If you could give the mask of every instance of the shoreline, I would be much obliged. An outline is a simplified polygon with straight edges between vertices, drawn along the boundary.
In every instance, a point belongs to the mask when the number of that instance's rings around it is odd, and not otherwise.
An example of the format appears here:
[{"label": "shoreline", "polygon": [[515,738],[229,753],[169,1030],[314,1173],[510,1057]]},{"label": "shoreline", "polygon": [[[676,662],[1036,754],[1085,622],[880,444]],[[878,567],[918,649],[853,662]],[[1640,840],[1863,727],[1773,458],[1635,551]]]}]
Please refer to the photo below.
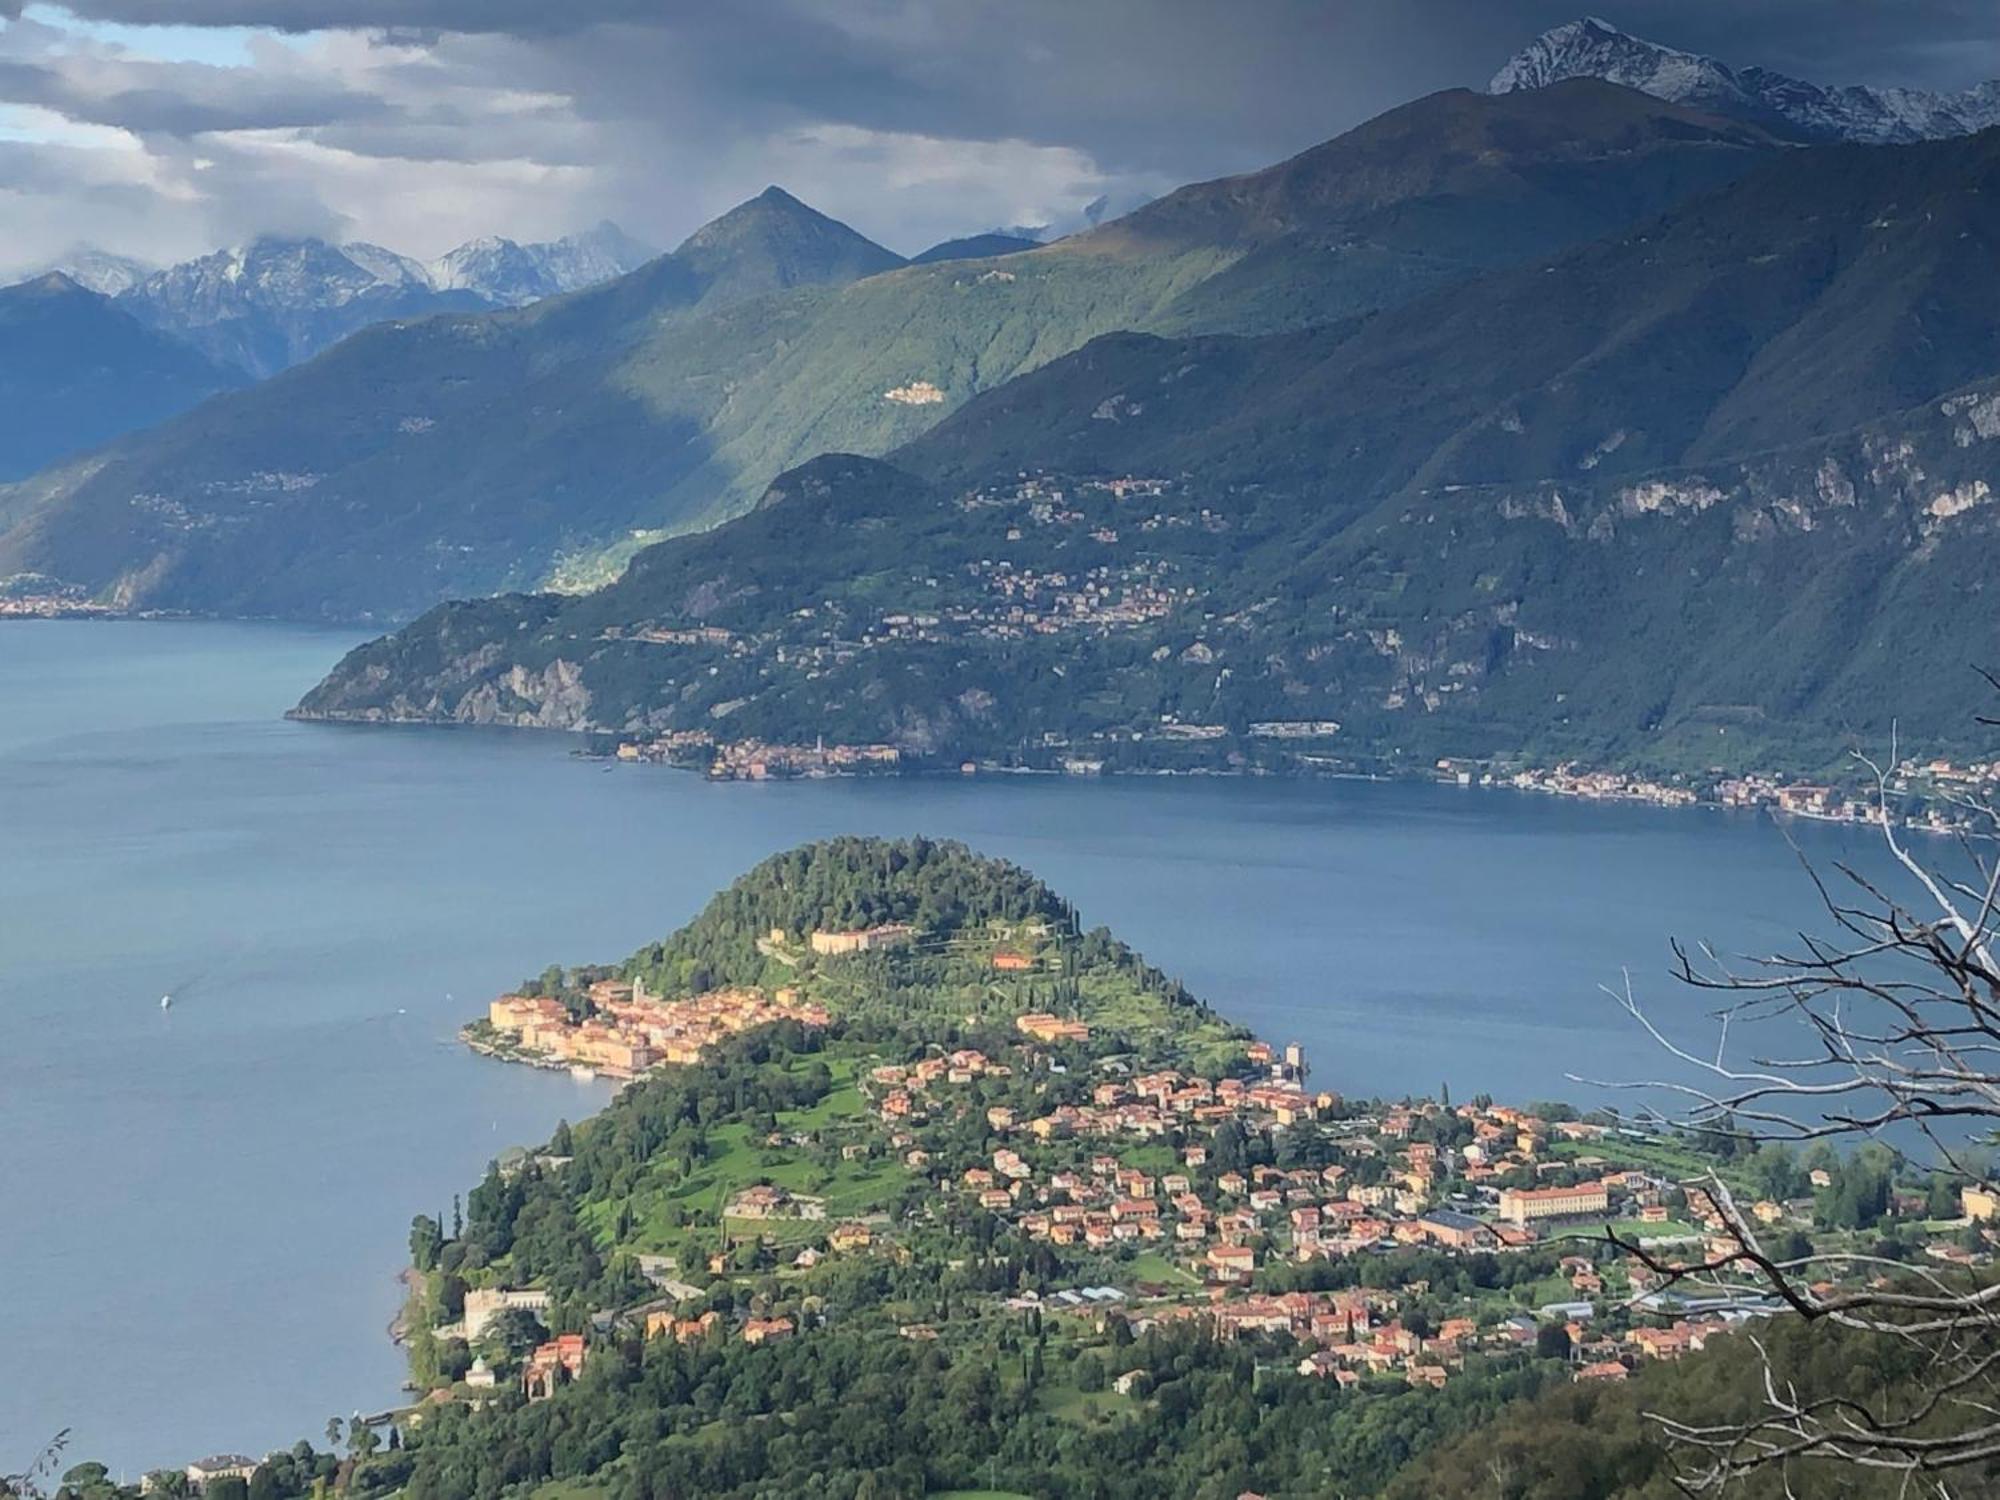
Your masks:
[{"label": "shoreline", "polygon": [[[572,747],[571,757],[610,769],[626,764],[691,774],[709,782],[758,784],[834,780],[924,780],[1005,778],[1311,781],[1422,784],[1484,792],[1516,792],[1585,803],[1655,807],[1662,810],[1764,813],[1776,818],[1863,828],[1881,826],[1871,808],[1852,815],[1845,809],[1862,805],[1836,785],[1837,810],[1785,805],[1785,793],[1822,788],[1822,784],[1783,780],[1774,772],[1749,771],[1717,780],[1755,785],[1760,791],[1752,800],[1731,801],[1684,786],[1653,780],[1644,773],[1597,767],[1578,771],[1572,761],[1553,769],[1537,767],[1482,769],[1474,779],[1439,767],[1458,765],[1457,758],[1442,757],[1437,765],[1379,770],[1351,763],[1329,764],[1318,757],[1299,757],[1286,764],[1228,765],[1010,765],[974,760],[948,764],[824,766],[765,774],[718,773],[714,766],[662,755],[628,754],[592,748],[588,741],[617,738],[610,731],[539,725],[388,716],[380,714],[312,711],[294,707],[283,716],[291,722],[373,728],[521,732],[567,736],[585,743]],[[1912,815],[1891,820],[1897,830],[1946,837],[1985,837],[1969,824]],[[1616,779],[1629,789],[1586,789],[1549,783],[1547,779],[1567,775],[1577,779]],[[1952,799],[1907,793],[1926,807],[1953,806]]]}]

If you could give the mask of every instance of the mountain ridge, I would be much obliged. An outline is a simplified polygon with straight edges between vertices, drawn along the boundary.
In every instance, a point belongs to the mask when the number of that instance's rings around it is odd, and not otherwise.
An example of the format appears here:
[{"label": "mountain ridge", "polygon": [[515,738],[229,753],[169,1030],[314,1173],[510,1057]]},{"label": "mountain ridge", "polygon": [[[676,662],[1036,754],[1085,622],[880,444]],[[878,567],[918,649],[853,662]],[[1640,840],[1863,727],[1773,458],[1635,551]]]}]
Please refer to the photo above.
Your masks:
[{"label": "mountain ridge", "polygon": [[[1962,739],[1971,728],[1948,670],[2000,657],[2000,625],[1983,599],[1979,560],[1997,525],[1989,470],[2000,442],[2000,291],[1979,274],[2000,241],[2000,132],[1899,148],[1830,147],[1788,156],[1633,231],[1362,318],[1274,336],[1111,334],[971,401],[891,459],[829,454],[783,476],[748,518],[645,550],[604,594],[454,605],[356,653],[301,705],[309,715],[518,723],[636,735],[695,730],[788,743],[888,741],[922,764],[1085,755],[1136,767],[1282,762],[1284,736],[1258,743],[1257,723],[1337,737],[1321,757],[1535,752],[1705,764],[1755,754],[1822,765],[1850,735],[1887,733],[1890,712],[1930,743]],[[700,631],[723,632],[721,646],[655,646]],[[1922,658],[1940,673],[1912,683],[1907,663]],[[1208,725],[1194,742],[1162,726]]]},{"label": "mountain ridge", "polygon": [[939,242],[909,259],[911,265],[923,265],[952,260],[989,259],[1039,248],[1042,241],[997,230]]},{"label": "mountain ridge", "polygon": [[651,253],[607,221],[590,231],[543,244],[523,244],[497,237],[470,241],[429,264],[367,242],[333,243],[317,238],[270,235],[149,273],[115,293],[121,305],[137,319],[259,379],[291,367],[372,323],[435,313],[513,307],[585,287],[638,267]]},{"label": "mountain ridge", "polygon": [[[608,285],[515,313],[375,329],[264,387],[124,444],[89,467],[36,476],[33,525],[0,538],[0,568],[49,573],[96,593],[173,609],[345,619],[407,618],[442,596],[533,586],[550,577],[601,582],[644,542],[746,510],[776,474],[819,451],[889,452],[971,398],[1117,329],[1261,331],[1341,322],[1616,229],[1741,175],[1780,148],[1766,133],[1587,80],[1509,99],[1455,91],[1339,137],[1309,178],[1294,164],[1271,169],[1279,207],[1252,235],[1202,216],[1141,238],[1115,225],[1003,258],[909,265],[789,198],[760,195],[734,221]],[[1385,174],[1366,200],[1318,190],[1346,162],[1434,147],[1452,161]],[[727,278],[709,277],[701,261],[737,232]],[[164,527],[148,496],[167,496],[187,522]],[[1181,209],[1152,207],[1147,225]]]},{"label": "mountain ridge", "polygon": [[2000,80],[1991,80],[1949,93],[1858,85],[1827,87],[1758,67],[1735,68],[1716,59],[1638,38],[1597,17],[1589,16],[1549,29],[1501,67],[1488,86],[1496,94],[1530,90],[1584,77],[1604,79],[1653,95],[1793,133],[1801,141],[1900,144],[1972,133],[2000,124]]}]

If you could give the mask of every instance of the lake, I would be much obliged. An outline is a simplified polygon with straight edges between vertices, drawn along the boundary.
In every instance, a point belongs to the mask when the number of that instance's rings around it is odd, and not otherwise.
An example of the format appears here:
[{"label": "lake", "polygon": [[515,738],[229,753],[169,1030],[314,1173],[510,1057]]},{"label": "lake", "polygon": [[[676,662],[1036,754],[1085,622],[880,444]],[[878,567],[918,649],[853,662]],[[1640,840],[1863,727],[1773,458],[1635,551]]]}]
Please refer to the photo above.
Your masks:
[{"label": "lake", "polygon": [[[286,627],[192,623],[12,622],[0,626],[0,1070],[0,1473],[19,1466],[58,1428],[72,1429],[71,1452],[126,1472],[319,1436],[328,1417],[395,1401],[402,1359],[386,1338],[411,1215],[444,1213],[496,1153],[601,1105],[604,1087],[477,1059],[453,1043],[455,1028],[501,989],[555,961],[614,960],[690,918],[713,891],[771,851],[837,832],[947,835],[1026,864],[1201,995],[1270,1040],[1306,1043],[1318,1085],[1357,1095],[1481,1091],[1516,1100],[1584,1094],[1565,1074],[1628,1079],[1659,1075],[1662,1060],[1599,990],[1629,968],[1643,995],[1692,1023],[1703,1008],[1666,979],[1670,934],[1760,951],[1824,922],[1792,852],[1768,820],[1402,783],[994,778],[715,785],[681,772],[583,762],[558,736],[296,725],[279,718],[354,638]],[[1864,832],[1812,824],[1793,830],[1811,857],[1881,863]]]}]

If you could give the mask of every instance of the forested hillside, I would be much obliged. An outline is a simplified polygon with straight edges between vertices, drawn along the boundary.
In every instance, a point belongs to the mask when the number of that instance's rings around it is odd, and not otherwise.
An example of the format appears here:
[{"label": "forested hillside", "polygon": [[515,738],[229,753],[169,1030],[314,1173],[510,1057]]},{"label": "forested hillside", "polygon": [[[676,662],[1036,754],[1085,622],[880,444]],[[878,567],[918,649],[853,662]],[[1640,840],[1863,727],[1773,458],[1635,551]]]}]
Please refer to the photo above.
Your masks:
[{"label": "forested hillside", "polygon": [[403,619],[444,597],[609,577],[640,543],[744,511],[779,472],[825,450],[883,453],[920,434],[969,399],[1112,330],[1288,330],[1362,314],[1620,229],[1740,176],[1779,148],[1763,133],[1589,79],[1500,99],[1459,90],[1420,99],[1267,171],[1178,191],[1128,219],[1037,250],[910,266],[775,189],[740,207],[669,255],[600,288],[514,312],[374,328],[276,380],[74,466],[39,475],[0,506],[34,514],[0,539],[0,574],[34,570],[125,604],[223,613],[345,619]]},{"label": "forested hillside", "polygon": [[[1268,338],[1111,336],[976,400],[892,460],[829,458],[786,477],[751,517],[644,553],[614,588],[577,601],[507,599],[447,609],[357,653],[302,705],[331,716],[511,722],[636,734],[707,727],[722,737],[895,743],[916,759],[1163,766],[1322,763],[1425,766],[1440,756],[1578,757],[1651,769],[1822,769],[1858,744],[1879,749],[1894,723],[1937,750],[1969,742],[1976,670],[2000,655],[1979,561],[1991,539],[2000,312],[1985,265],[2000,240],[2000,132],[1932,145],[1803,153],[1635,232],[1365,318]],[[726,645],[663,647],[646,634],[700,626],[728,632]]]}]

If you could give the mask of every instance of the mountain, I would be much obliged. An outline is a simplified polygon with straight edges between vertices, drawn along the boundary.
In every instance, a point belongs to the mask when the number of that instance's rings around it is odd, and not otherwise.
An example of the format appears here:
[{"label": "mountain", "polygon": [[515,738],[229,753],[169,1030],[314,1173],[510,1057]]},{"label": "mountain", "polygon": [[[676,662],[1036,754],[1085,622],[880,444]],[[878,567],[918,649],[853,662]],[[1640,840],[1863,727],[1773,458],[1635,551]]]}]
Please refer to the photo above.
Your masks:
[{"label": "mountain", "polygon": [[221,251],[156,272],[119,296],[120,305],[146,325],[187,342],[213,360],[261,378],[300,362],[352,333],[377,322],[447,310],[472,310],[487,304],[472,292],[436,291],[421,263],[368,244],[333,245],[321,240],[266,237],[240,248]]},{"label": "mountain", "polygon": [[[619,535],[648,498],[702,458],[700,427],[646,387],[646,363],[670,351],[694,411],[714,410],[732,394],[712,372],[733,359],[780,354],[797,311],[787,304],[752,310],[757,289],[895,259],[784,195],[762,195],[691,237],[680,249],[604,286],[512,311],[379,324],[254,389],[255,400],[210,402],[178,422],[0,493],[0,512],[27,517],[0,539],[0,574],[42,572],[64,582],[89,576],[118,601],[165,600],[251,615],[300,613],[300,601],[340,600],[323,612],[352,618],[376,607],[407,608],[475,580],[490,587],[535,581],[568,534]],[[523,538],[544,538],[546,550],[524,565]]]},{"label": "mountain", "polygon": [[17,479],[58,458],[86,449],[129,429],[158,421],[241,382],[239,377],[180,344],[144,328],[107,299],[57,272],[0,290],[0,479]]},{"label": "mountain", "polygon": [[803,286],[839,285],[903,266],[903,258],[805,204],[775,185],[696,231],[676,249],[675,256],[704,286],[699,302],[739,302],[758,295]]},{"label": "mountain", "polygon": [[496,236],[472,240],[428,264],[366,242],[333,243],[311,238],[268,237],[142,275],[128,274],[136,264],[88,250],[70,258],[113,287],[123,306],[139,319],[258,379],[291,367],[372,323],[444,312],[516,307],[613,279],[651,260],[653,252],[607,221],[589,231],[546,243],[522,244]]},{"label": "mountain", "polygon": [[492,307],[514,307],[609,281],[644,264],[658,253],[607,220],[589,230],[550,242],[524,244],[493,236],[470,240],[424,267],[430,284],[439,291],[468,291]]},{"label": "mountain", "polygon": [[41,273],[60,272],[78,285],[104,296],[114,297],[130,289],[159,269],[156,265],[80,243],[67,251]]},{"label": "mountain", "polygon": [[1551,28],[1503,66],[1488,87],[1496,94],[1535,89],[1578,78],[1597,78],[1639,90],[1656,97],[1751,121],[1802,140],[1890,144],[1946,138],[2000,125],[2000,79],[1952,93],[1859,86],[1825,87],[1758,67],[1734,68],[1715,59],[1636,38],[1593,16]]},{"label": "mountain", "polygon": [[976,399],[886,462],[830,455],[789,474],[741,521],[642,551],[618,583],[586,598],[520,597],[446,607],[351,656],[301,707],[331,717],[470,720],[635,733],[696,729],[793,743],[890,741],[918,759],[1048,762],[1069,754],[1125,765],[1283,764],[1295,750],[1392,762],[1522,750],[1668,767],[1826,763],[1853,737],[1885,740],[1894,718],[1926,745],[1965,742],[1973,668],[2000,659],[1982,562],[2000,529],[1991,475],[2000,455],[2000,286],[1981,272],[2000,248],[2000,132],[1913,147],[1806,149],[1636,230],[1346,323],[1262,337],[1111,335]]},{"label": "mountain", "polygon": [[1615,231],[1742,175],[1780,149],[1767,133],[1589,79],[1497,98],[1458,90],[1413,103],[1268,171],[1182,190],[1123,220],[1045,247],[999,257],[911,266],[774,188],[698,232],[673,253],[580,296],[511,313],[376,328],[268,385],[126,442],[91,465],[36,476],[33,524],[0,538],[0,566],[47,573],[107,597],[203,611],[323,618],[406,618],[448,595],[605,580],[643,543],[745,511],[777,474],[821,451],[885,453],[917,437],[971,398],[1116,330],[1256,332],[1336,324]]},{"label": "mountain", "polygon": [[1067,244],[1125,256],[1225,248],[1231,260],[1143,327],[1162,332],[1266,332],[1326,323],[1392,306],[1497,268],[1520,265],[1637,223],[1748,172],[1779,144],[1764,130],[1655,101],[1624,88],[1585,78],[1540,91],[1493,96],[1451,90],[1387,112],[1363,126],[1264,171],[1185,187]]},{"label": "mountain", "polygon": [[995,231],[947,240],[935,245],[911,258],[911,265],[925,265],[948,261],[992,258],[1039,248],[1041,242],[1035,239]]},{"label": "mountain", "polygon": [[[17,480],[44,465],[182,412],[207,397],[290,366],[363,327],[386,320],[517,305],[609,280],[644,263],[651,253],[610,223],[545,245],[485,239],[460,248],[430,267],[374,245],[270,239],[163,269],[85,245],[65,253],[54,271],[0,292],[19,337],[0,351],[0,384],[19,394],[0,453],[0,481]],[[52,295],[52,289],[83,292],[83,298]],[[112,298],[111,307],[97,308],[88,298]]]}]

